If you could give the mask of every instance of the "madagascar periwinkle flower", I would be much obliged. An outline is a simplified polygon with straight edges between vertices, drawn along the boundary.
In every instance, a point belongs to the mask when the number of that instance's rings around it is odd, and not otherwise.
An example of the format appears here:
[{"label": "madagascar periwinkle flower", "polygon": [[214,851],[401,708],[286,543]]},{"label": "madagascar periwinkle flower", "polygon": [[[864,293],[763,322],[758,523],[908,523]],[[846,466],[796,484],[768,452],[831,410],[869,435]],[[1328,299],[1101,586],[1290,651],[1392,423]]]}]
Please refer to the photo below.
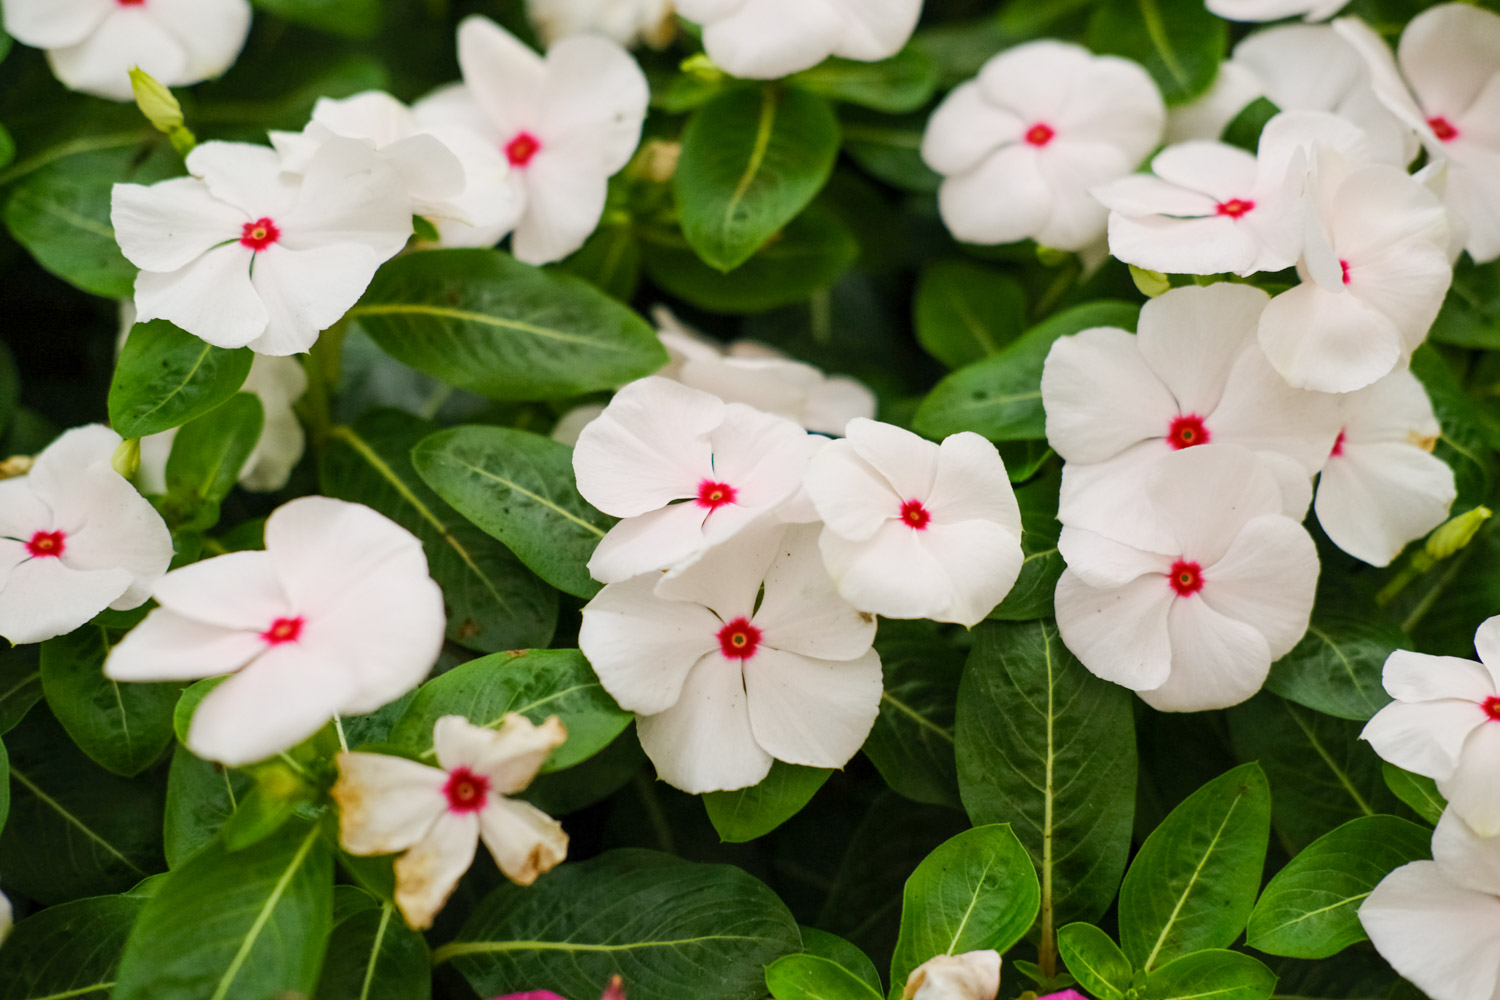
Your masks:
[{"label": "madagascar periwinkle flower", "polygon": [[701,25],[706,52],[716,65],[732,76],[754,79],[774,79],[811,68],[830,56],[868,62],[886,59],[900,51],[914,31],[922,8],[922,0],[884,0],[880,2],[851,4],[835,0],[675,0],[680,15]]}]

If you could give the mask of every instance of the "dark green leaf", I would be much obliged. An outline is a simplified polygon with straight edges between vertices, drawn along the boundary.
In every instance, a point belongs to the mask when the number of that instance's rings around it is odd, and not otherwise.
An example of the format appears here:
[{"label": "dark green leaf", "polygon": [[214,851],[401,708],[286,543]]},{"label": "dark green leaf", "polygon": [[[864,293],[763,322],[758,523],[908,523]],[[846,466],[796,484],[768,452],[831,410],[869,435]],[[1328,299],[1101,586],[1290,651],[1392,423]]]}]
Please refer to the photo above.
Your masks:
[{"label": "dark green leaf", "polygon": [[1434,454],[1453,468],[1458,489],[1455,511],[1462,511],[1487,501],[1493,484],[1494,441],[1490,439],[1483,416],[1437,348],[1429,344],[1418,349],[1412,356],[1411,369],[1427,390],[1443,432]]},{"label": "dark green leaf", "polygon": [[177,868],[213,840],[254,788],[253,781],[245,771],[225,769],[222,765],[200,759],[179,744],[174,751],[168,778],[166,806],[163,823],[165,856],[170,867]]},{"label": "dark green leaf", "polygon": [[885,680],[878,718],[863,748],[889,786],[907,798],[938,805],[960,807],[954,751],[954,711],[963,663],[961,652],[943,639],[935,628],[896,622],[885,622],[877,644]]},{"label": "dark green leaf", "polygon": [[879,1000],[883,995],[854,974],[835,962],[809,954],[787,955],[766,968],[766,984],[775,1000]]},{"label": "dark green leaf", "polygon": [[926,165],[919,153],[927,118],[922,115],[892,116],[846,108],[841,111],[841,123],[846,151],[856,163],[873,177],[904,190],[929,194],[938,191],[943,178]]},{"label": "dark green leaf", "polygon": [[832,100],[846,102],[888,113],[912,112],[924,106],[933,96],[939,81],[939,72],[936,62],[918,46],[908,46],[895,56],[874,63],[832,58],[791,78],[792,84],[818,93]]},{"label": "dark green leaf", "polygon": [[879,973],[874,964],[858,947],[838,936],[812,927],[802,926],[801,931],[805,953],[831,961],[854,973],[880,996],[884,993]]},{"label": "dark green leaf", "polygon": [[757,785],[739,790],[704,794],[703,799],[709,817],[722,840],[731,843],[743,843],[766,835],[803,809],[832,774],[832,770],[792,765],[775,760],[767,777]]},{"label": "dark green leaf", "polygon": [[1107,934],[1098,928],[1086,923],[1072,923],[1061,928],[1057,934],[1058,950],[1068,970],[1089,993],[1100,1000],[1119,1000],[1130,988],[1134,971],[1131,962]]},{"label": "dark green leaf", "polygon": [[623,302],[631,302],[639,283],[642,266],[640,245],[633,228],[628,222],[612,225],[603,223],[580,249],[558,265],[569,273],[586,280],[611,296]]},{"label": "dark green leaf", "polygon": [[0,342],[0,438],[2,438],[16,414],[20,400],[19,375],[11,351]]},{"label": "dark green leaf", "polygon": [[1430,332],[1432,340],[1461,347],[1491,350],[1500,349],[1500,261],[1476,266],[1470,257],[1464,257],[1456,268],[1452,287]]},{"label": "dark green leaf", "polygon": [[998,353],[1021,333],[1025,325],[1026,298],[1019,282],[990,268],[967,260],[937,261],[923,272],[917,288],[914,308],[917,337],[925,350],[950,368],[956,369]]},{"label": "dark green leaf", "polygon": [[257,6],[270,13],[326,32],[361,39],[372,38],[380,28],[382,16],[381,0],[253,0]]},{"label": "dark green leaf", "polygon": [[178,427],[219,407],[239,391],[248,375],[254,356],[248,349],[226,350],[212,346],[166,322],[160,320],[135,326],[121,352],[109,392],[109,414],[112,427],[125,438],[139,438]]},{"label": "dark green leaf", "polygon": [[409,929],[391,902],[378,903],[361,892],[368,904],[336,921],[314,1000],[429,1000],[433,991],[427,944],[421,934]]},{"label": "dark green leaf", "polygon": [[218,504],[230,493],[260,439],[264,423],[264,410],[259,398],[250,393],[241,392],[210,412],[183,425],[173,441],[165,472],[168,495],[166,503],[169,524],[206,530],[218,522]]},{"label": "dark green leaf", "polygon": [[[1057,548],[1062,525],[1056,519],[1061,473],[1053,472],[1015,490],[1023,525],[1022,546],[1024,557],[1021,573],[1009,594],[989,615],[991,619],[1005,621],[1026,621],[1053,616],[1054,598],[1057,581],[1066,565]],[[1008,464],[1008,468],[1014,476],[1016,470]]]},{"label": "dark green leaf", "polygon": [[1204,93],[1211,86],[1227,51],[1228,23],[1207,10],[1199,0],[1105,0],[1088,23],[1088,45],[1096,53],[1121,55],[1142,64],[1156,81],[1169,105],[1185,104]]},{"label": "dark green leaf", "polygon": [[1318,614],[1297,646],[1273,665],[1265,689],[1316,711],[1351,720],[1366,721],[1391,700],[1382,685],[1383,664],[1393,650],[1407,647],[1410,641],[1399,628],[1368,617]]},{"label": "dark green leaf", "polygon": [[1141,995],[1143,1000],[1200,1000],[1209,994],[1219,1000],[1268,1000],[1274,991],[1278,978],[1267,966],[1250,956],[1227,950],[1204,950],[1180,957],[1150,972]]},{"label": "dark green leaf", "polygon": [[1438,790],[1435,781],[1431,778],[1411,773],[1389,763],[1382,763],[1382,778],[1394,795],[1430,824],[1436,825],[1448,803]]},{"label": "dark green leaf", "polygon": [[108,1000],[126,939],[146,900],[133,894],[82,899],[47,908],[18,923],[0,951],[0,1000]]},{"label": "dark green leaf", "polygon": [[35,645],[12,647],[0,642],[0,660],[0,735],[8,732],[24,718],[34,704],[43,698],[39,660],[39,647]]}]

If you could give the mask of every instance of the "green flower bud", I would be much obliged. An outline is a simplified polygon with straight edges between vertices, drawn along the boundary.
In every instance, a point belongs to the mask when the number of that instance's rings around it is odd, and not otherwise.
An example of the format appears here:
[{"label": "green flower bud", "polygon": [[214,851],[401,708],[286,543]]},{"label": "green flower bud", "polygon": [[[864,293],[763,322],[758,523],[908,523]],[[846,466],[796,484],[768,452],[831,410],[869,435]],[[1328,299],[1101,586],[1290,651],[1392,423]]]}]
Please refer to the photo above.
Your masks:
[{"label": "green flower bud", "polygon": [[1161,272],[1139,268],[1134,265],[1130,265],[1130,273],[1135,286],[1145,295],[1149,298],[1155,298],[1170,290],[1172,286],[1169,278]]},{"label": "green flower bud", "polygon": [[140,439],[126,439],[118,446],[111,459],[113,469],[126,479],[132,479],[140,467],[141,454]]},{"label": "green flower bud", "polygon": [[1469,544],[1483,525],[1492,515],[1492,511],[1481,505],[1440,525],[1429,537],[1425,546],[1425,554],[1435,561],[1443,560],[1451,557]]}]

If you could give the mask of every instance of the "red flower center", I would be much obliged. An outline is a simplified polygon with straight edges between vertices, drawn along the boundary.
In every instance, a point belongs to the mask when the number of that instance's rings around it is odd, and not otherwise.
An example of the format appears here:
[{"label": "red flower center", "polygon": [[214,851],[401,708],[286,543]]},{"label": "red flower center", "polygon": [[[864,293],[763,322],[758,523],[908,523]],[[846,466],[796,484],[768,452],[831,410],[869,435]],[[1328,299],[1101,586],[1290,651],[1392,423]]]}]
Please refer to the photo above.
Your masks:
[{"label": "red flower center", "polygon": [[901,519],[906,525],[914,530],[925,530],[931,521],[931,515],[919,500],[908,500],[901,507]]},{"label": "red flower center", "polygon": [[65,550],[66,533],[59,531],[37,531],[26,545],[27,550],[31,557],[60,557]]},{"label": "red flower center", "polygon": [[1254,209],[1256,204],[1253,200],[1234,198],[1217,205],[1216,214],[1238,220]]},{"label": "red flower center", "polygon": [[1444,117],[1436,116],[1428,120],[1429,125],[1435,135],[1440,141],[1449,142],[1459,137],[1459,130]]},{"label": "red flower center", "polygon": [[295,641],[299,639],[305,621],[301,616],[293,618],[277,618],[268,629],[261,634],[261,638],[273,646]]},{"label": "red flower center", "polygon": [[741,616],[726,624],[719,632],[717,636],[724,656],[729,659],[748,660],[756,653],[763,633],[747,619]]},{"label": "red flower center", "polygon": [[1209,443],[1211,439],[1211,435],[1201,416],[1194,415],[1182,415],[1174,418],[1169,426],[1167,441],[1174,451]]},{"label": "red flower center", "polygon": [[541,149],[541,144],[539,140],[528,132],[521,132],[513,138],[505,147],[505,152],[510,164],[516,167],[525,167]]},{"label": "red flower center", "polygon": [[122,7],[137,6],[143,6],[146,0],[117,0],[117,4]]},{"label": "red flower center", "polygon": [[1346,438],[1346,431],[1341,429],[1338,434],[1330,453],[1330,457],[1338,457],[1343,455]]},{"label": "red flower center", "polygon": [[1204,584],[1201,567],[1198,563],[1184,560],[1179,560],[1173,564],[1168,575],[1168,581],[1173,590],[1181,597],[1188,597],[1202,590]]},{"label": "red flower center", "polygon": [[1341,267],[1342,277],[1342,282],[1346,285],[1350,284],[1351,278],[1351,271],[1349,261],[1342,259],[1339,262]]},{"label": "red flower center", "polygon": [[722,506],[735,503],[738,490],[729,484],[705,479],[700,484],[696,502],[701,507],[711,510],[715,510]]},{"label": "red flower center", "polygon": [[244,223],[243,230],[240,243],[258,253],[266,249],[279,241],[281,234],[278,228],[270,218],[264,217],[256,221]]},{"label": "red flower center", "polygon": [[1050,126],[1044,123],[1039,123],[1032,126],[1025,134],[1025,139],[1027,143],[1040,148],[1049,144],[1056,134],[1055,130]]},{"label": "red flower center", "polygon": [[444,789],[450,811],[457,813],[474,812],[480,811],[486,803],[490,788],[489,779],[465,767],[458,767],[449,773],[449,777]]},{"label": "red flower center", "polygon": [[1488,715],[1490,720],[1500,722],[1500,697],[1494,696],[1490,696],[1480,705]]}]

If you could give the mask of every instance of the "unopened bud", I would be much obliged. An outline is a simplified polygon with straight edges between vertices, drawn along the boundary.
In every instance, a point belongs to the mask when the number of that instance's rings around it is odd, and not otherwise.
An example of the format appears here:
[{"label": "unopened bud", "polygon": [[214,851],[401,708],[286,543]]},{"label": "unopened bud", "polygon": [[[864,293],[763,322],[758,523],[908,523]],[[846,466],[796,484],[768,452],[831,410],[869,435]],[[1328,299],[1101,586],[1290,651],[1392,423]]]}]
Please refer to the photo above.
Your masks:
[{"label": "unopened bud", "polygon": [[1149,298],[1155,298],[1170,290],[1172,286],[1169,278],[1163,273],[1157,271],[1140,268],[1134,265],[1130,265],[1130,273],[1136,288]]},{"label": "unopened bud", "polygon": [[27,475],[34,464],[34,460],[32,456],[21,455],[12,457],[0,462],[0,480],[15,478]]},{"label": "unopened bud", "polygon": [[1436,562],[1451,557],[1469,544],[1483,525],[1492,515],[1492,511],[1486,507],[1480,506],[1449,520],[1435,530],[1429,537],[1425,546],[1425,554]]},{"label": "unopened bud", "polygon": [[644,144],[635,158],[633,174],[641,179],[656,183],[664,183],[673,179],[682,150],[680,143],[658,140],[651,140]]},{"label": "unopened bud", "polygon": [[147,119],[157,130],[167,135],[180,155],[186,156],[196,146],[196,139],[192,132],[185,127],[185,118],[180,104],[168,88],[138,67],[132,67],[129,72],[136,104]]},{"label": "unopened bud", "polygon": [[622,976],[614,975],[600,1000],[627,1000],[626,994],[623,985]]},{"label": "unopened bud", "polygon": [[1070,252],[1038,245],[1036,251],[1037,260],[1044,266],[1050,268],[1062,266],[1073,256]]},{"label": "unopened bud", "polygon": [[117,448],[112,456],[111,463],[114,470],[126,479],[132,479],[139,469],[141,457],[140,439],[125,439]]},{"label": "unopened bud", "polygon": [[726,74],[705,54],[700,53],[692,56],[682,62],[680,68],[684,73],[696,80],[707,83],[715,83],[723,79]]}]

